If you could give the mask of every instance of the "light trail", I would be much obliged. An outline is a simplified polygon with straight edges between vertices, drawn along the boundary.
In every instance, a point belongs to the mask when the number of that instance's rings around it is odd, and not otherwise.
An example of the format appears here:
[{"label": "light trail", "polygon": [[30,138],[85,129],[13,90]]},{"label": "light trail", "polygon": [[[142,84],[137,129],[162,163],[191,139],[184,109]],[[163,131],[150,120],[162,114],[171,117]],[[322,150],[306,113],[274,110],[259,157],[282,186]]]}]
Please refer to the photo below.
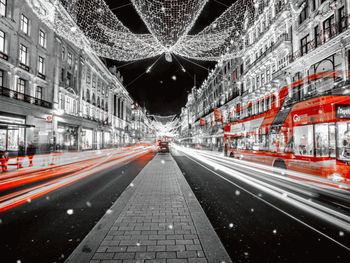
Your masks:
[{"label": "light trail", "polygon": [[[216,172],[215,170],[221,171],[230,176],[253,187],[297,208],[302,210],[338,227],[343,230],[350,232],[350,217],[347,215],[320,203],[316,203],[309,197],[315,194],[311,192],[300,191],[292,192],[297,188],[293,187],[286,190],[284,186],[282,189],[280,182],[277,183],[277,187],[275,181],[270,180],[266,183],[266,178],[273,175],[275,179],[286,179],[286,182],[291,183],[292,178],[278,176],[265,170],[261,170],[253,169],[249,166],[245,166],[246,174],[236,170],[238,166],[240,169],[244,168],[242,164],[233,163],[232,159],[221,156],[216,156],[203,151],[191,149],[174,145],[175,149],[185,154],[185,156],[226,181],[236,186],[272,207],[294,219],[313,230],[319,233],[346,249],[350,251],[350,247],[343,244],[319,230],[315,228],[278,207],[265,200],[248,190],[240,186]],[[349,195],[342,195],[342,197],[346,197],[349,201]],[[300,183],[300,180],[294,180],[293,183]],[[208,168],[207,166],[213,167],[214,171]],[[313,188],[317,190],[324,188]],[[311,183],[309,187],[313,186]]]},{"label": "light trail", "polygon": [[118,156],[114,156],[110,154],[107,155],[103,161],[95,163],[94,165],[91,165],[73,173],[50,181],[45,183],[9,194],[0,198],[0,212],[4,211],[22,204],[53,191],[63,187],[71,184],[88,176],[95,174],[118,164],[136,159],[152,150],[152,147],[140,147]]}]

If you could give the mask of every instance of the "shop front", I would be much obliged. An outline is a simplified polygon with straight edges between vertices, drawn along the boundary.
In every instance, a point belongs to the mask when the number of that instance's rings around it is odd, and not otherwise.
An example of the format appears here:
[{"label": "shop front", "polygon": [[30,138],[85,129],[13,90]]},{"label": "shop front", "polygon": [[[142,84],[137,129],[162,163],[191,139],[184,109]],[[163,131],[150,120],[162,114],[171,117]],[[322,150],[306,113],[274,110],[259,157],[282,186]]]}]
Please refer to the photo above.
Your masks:
[{"label": "shop front", "polygon": [[69,125],[65,123],[60,123],[60,121],[57,125],[56,147],[57,152],[58,151],[74,151],[78,150],[78,126]]},{"label": "shop front", "polygon": [[93,130],[91,129],[82,128],[82,150],[92,150],[93,148]]},{"label": "shop front", "polygon": [[9,152],[9,156],[16,156],[19,149],[19,144],[27,145],[26,136],[26,129],[35,127],[31,125],[26,125],[25,117],[17,116],[10,116],[0,115],[0,151],[4,151]]},{"label": "shop front", "polygon": [[103,143],[104,147],[105,148],[111,148],[112,146],[111,133],[109,132],[104,132],[104,137],[103,135],[104,141]]}]

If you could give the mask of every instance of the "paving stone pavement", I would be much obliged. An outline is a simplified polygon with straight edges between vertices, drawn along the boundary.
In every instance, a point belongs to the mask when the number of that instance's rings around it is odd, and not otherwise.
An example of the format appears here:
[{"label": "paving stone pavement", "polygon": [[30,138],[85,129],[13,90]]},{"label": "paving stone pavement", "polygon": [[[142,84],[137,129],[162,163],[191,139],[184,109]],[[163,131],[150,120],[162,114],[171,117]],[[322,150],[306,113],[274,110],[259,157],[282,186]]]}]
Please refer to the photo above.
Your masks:
[{"label": "paving stone pavement", "polygon": [[148,262],[161,263],[201,263],[210,262],[227,263],[231,261],[181,172],[172,156],[168,154],[158,154],[153,160],[148,163],[122,195],[67,260],[66,262],[79,262],[102,263],[111,262],[126,263],[133,262],[144,263]]}]

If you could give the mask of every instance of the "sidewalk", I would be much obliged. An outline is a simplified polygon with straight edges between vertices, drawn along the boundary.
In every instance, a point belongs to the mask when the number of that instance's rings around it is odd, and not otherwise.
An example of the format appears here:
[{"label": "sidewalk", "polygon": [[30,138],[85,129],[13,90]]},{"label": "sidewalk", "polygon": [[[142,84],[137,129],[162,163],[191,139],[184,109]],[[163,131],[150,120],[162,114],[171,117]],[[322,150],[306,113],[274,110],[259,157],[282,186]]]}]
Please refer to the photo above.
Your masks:
[{"label": "sidewalk", "polygon": [[173,158],[170,154],[158,154],[139,174],[87,236],[69,257],[66,262],[78,263],[127,262],[181,263],[185,262],[192,263],[212,262],[223,263],[230,263],[230,259],[201,207]]}]

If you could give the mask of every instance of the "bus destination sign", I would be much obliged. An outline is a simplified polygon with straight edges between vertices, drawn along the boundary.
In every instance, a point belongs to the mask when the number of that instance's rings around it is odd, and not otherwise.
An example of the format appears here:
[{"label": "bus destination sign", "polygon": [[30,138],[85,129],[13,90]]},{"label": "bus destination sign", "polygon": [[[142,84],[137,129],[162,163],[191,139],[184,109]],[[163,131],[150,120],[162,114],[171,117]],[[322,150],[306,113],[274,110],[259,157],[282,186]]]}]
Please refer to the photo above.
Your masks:
[{"label": "bus destination sign", "polygon": [[336,118],[341,119],[350,119],[350,105],[346,104],[339,104],[335,105],[335,110]]}]

